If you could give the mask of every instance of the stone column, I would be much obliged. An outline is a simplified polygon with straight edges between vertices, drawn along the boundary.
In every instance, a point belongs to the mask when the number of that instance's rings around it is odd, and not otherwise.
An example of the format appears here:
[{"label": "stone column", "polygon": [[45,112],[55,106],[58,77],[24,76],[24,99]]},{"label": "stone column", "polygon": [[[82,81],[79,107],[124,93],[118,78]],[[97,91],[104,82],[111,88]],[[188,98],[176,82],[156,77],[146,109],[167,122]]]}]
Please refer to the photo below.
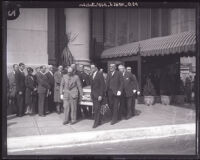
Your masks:
[{"label": "stone column", "polygon": [[87,8],[67,8],[65,9],[66,23],[66,34],[70,35],[71,42],[69,44],[69,48],[74,58],[76,63],[87,64],[91,63],[90,62],[89,56],[90,48],[90,10]]}]

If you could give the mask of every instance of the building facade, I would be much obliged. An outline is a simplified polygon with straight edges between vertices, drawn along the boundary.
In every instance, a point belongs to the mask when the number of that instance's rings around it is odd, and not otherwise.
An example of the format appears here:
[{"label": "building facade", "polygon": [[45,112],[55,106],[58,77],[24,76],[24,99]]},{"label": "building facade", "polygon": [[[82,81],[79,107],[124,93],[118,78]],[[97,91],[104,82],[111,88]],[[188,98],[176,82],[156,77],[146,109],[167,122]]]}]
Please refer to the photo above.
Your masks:
[{"label": "building facade", "polygon": [[[15,63],[23,62],[30,66],[36,66],[44,64],[49,64],[58,65],[62,63],[61,55],[65,46],[68,45],[71,52],[74,58],[77,63],[88,64],[92,61],[100,61],[100,57],[103,51],[103,50],[128,43],[135,42],[147,39],[175,34],[187,31],[196,31],[195,9],[166,9],[156,8],[152,9],[148,8],[134,9],[122,9],[124,8],[116,9],[101,9],[97,8],[93,9],[85,8],[32,8],[20,8],[20,14],[18,18],[7,22],[7,64],[9,66]],[[194,64],[195,59],[191,61]]]}]

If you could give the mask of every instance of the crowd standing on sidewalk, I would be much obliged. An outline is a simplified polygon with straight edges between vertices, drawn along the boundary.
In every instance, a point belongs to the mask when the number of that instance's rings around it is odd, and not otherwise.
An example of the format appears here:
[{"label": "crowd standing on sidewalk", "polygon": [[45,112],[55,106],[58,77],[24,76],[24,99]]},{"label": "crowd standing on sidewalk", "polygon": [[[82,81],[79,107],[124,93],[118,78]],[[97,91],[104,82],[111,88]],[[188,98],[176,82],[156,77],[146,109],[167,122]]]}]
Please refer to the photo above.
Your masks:
[{"label": "crowd standing on sidewalk", "polygon": [[[101,124],[102,118],[102,106],[108,106],[111,112],[111,126],[123,118],[128,119],[132,118],[135,114],[135,97],[140,94],[140,91],[136,77],[131,71],[132,67],[126,67],[123,65],[116,66],[116,64],[110,64],[108,73],[104,73],[103,69],[99,69],[96,64],[90,64],[88,73],[86,66],[79,64],[79,71],[76,64],[72,64],[63,68],[64,67],[59,65],[57,69],[51,65],[47,66],[43,65],[34,69],[30,67],[26,67],[24,63],[13,64],[13,71],[8,74],[8,81],[7,85],[8,89],[8,105],[19,118],[25,115],[33,115],[37,114],[42,117],[47,115],[52,112],[56,112],[58,114],[64,112],[64,116],[63,125],[69,124],[75,124],[81,118],[93,116],[94,120],[93,128],[95,128]],[[79,102],[82,100],[83,94],[83,88],[87,86],[91,86],[91,99],[93,103],[92,107],[82,107]],[[25,68],[27,71],[27,76],[25,73]],[[92,108],[93,106],[93,114],[92,112]]]}]

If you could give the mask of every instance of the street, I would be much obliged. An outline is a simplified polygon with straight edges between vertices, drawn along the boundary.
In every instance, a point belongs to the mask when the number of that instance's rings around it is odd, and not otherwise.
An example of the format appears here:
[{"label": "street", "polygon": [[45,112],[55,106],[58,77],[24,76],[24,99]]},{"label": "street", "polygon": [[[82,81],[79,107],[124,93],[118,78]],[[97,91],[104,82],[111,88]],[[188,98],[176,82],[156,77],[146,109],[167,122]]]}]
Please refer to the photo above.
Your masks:
[{"label": "street", "polygon": [[46,149],[41,149],[33,150],[8,153],[10,155],[69,155],[90,154],[123,154],[171,154],[169,155],[178,154],[191,155],[195,154],[195,135],[184,135],[182,136],[176,136],[164,138],[151,139],[145,140],[129,140],[121,142],[108,142],[100,144],[95,143],[91,144],[78,145],[74,146],[64,146],[54,147]]}]

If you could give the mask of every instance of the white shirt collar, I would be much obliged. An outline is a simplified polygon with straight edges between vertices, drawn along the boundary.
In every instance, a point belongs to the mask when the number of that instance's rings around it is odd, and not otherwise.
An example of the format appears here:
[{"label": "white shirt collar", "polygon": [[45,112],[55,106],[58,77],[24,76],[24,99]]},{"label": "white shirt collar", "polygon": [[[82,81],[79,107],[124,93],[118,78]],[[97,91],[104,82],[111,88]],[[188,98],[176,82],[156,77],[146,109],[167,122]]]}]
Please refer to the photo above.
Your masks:
[{"label": "white shirt collar", "polygon": [[116,72],[114,71],[111,73],[113,77],[114,74]]},{"label": "white shirt collar", "polygon": [[93,79],[94,79],[97,73],[97,72],[96,70],[93,74]]},{"label": "white shirt collar", "polygon": [[51,75],[53,75],[52,71],[49,71]]}]

